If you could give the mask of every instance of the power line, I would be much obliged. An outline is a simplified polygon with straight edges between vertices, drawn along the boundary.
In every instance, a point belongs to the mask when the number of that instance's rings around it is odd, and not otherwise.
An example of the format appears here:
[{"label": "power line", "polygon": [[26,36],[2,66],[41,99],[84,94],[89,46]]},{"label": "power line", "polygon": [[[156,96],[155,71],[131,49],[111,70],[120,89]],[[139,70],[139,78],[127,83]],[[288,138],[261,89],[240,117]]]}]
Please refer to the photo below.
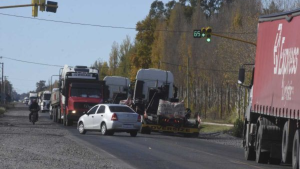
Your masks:
[{"label": "power line", "polygon": [[[97,27],[106,28],[119,29],[136,30],[136,28],[132,27],[115,26],[107,25],[92,24],[88,23],[73,22],[65,21],[53,20],[47,19],[35,18],[23,16],[18,15],[14,15],[10,14],[0,13],[0,15],[12,17],[14,17],[26,19],[37,20],[51,22],[66,24],[78,25],[83,26],[88,26]],[[162,29],[158,29],[153,31],[168,32],[177,32],[181,33],[186,32],[186,33],[190,33],[193,31],[187,31],[177,30],[179,31],[174,30]],[[233,34],[256,34],[256,32],[213,32],[216,33]],[[152,29],[138,29],[142,31],[150,30]]]},{"label": "power line", "polygon": [[60,65],[55,65],[42,63],[27,61],[21,60],[8,57],[0,56],[0,58],[2,58],[10,60],[14,60],[15,61],[27,63],[41,65],[47,66],[60,67],[64,67]]}]

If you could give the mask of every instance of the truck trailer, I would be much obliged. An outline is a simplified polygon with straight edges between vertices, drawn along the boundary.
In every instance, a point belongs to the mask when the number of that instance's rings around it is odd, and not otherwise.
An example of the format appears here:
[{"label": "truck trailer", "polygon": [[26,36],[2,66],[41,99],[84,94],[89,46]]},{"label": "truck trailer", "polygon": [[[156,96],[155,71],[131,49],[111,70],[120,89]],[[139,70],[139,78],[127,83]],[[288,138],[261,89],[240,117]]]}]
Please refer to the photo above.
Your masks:
[{"label": "truck trailer", "polygon": [[132,103],[133,101],[133,107],[138,114],[142,115],[142,122],[141,133],[149,134],[153,131],[164,132],[178,133],[183,134],[187,136],[198,136],[199,134],[198,123],[196,119],[189,119],[186,109],[183,102],[179,102],[179,99],[173,96],[178,95],[173,92],[174,79],[173,74],[169,71],[162,70],[158,69],[141,69],[137,72],[136,79],[134,89]]},{"label": "truck trailer", "polygon": [[60,70],[59,77],[59,88],[52,91],[51,101],[53,120],[54,121],[62,123],[66,126],[69,126],[73,124],[73,121],[78,121],[79,117],[85,112],[95,105],[104,102],[104,89],[105,81],[98,81],[98,70],[93,68],[89,68],[85,66],[80,66],[72,67],[65,65],[63,69]]},{"label": "truck trailer", "polygon": [[[286,163],[291,163],[294,169],[299,169],[299,158],[300,132],[299,128],[300,110],[300,70],[297,69],[299,62],[300,35],[299,31],[300,23],[300,9],[293,11],[263,16],[259,18],[257,37],[257,44],[255,60],[255,65],[247,64],[243,65],[239,72],[239,78],[238,83],[249,89],[249,95],[248,106],[245,114],[244,125],[244,135],[243,139],[244,155],[247,160],[256,160],[257,163],[271,163],[275,164]],[[245,70],[249,70],[249,66],[252,71],[251,75],[250,82],[245,83]]]}]

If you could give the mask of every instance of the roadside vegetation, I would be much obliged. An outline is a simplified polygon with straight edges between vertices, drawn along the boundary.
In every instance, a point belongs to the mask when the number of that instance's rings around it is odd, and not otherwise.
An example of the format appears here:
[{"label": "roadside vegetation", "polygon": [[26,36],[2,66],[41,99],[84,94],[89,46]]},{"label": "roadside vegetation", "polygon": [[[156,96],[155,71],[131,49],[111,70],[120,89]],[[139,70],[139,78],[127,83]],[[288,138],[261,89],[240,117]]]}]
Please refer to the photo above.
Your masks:
[{"label": "roadside vegetation", "polygon": [[3,115],[6,111],[7,110],[3,107],[0,107],[0,115]]},{"label": "roadside vegetation", "polygon": [[200,127],[200,133],[209,133],[220,132],[227,133],[232,130],[233,127],[223,126],[216,125],[202,124]]},{"label": "roadside vegetation", "polygon": [[[256,43],[257,33],[258,16],[295,9],[300,6],[300,0],[291,1],[287,2],[283,0],[274,1],[272,0],[171,0],[166,3],[156,0],[149,6],[149,12],[147,16],[136,24],[137,35],[132,39],[127,35],[121,43],[113,42],[111,50],[109,62],[98,60],[94,62],[92,66],[99,69],[99,79],[103,79],[106,75],[114,75],[128,77],[133,81],[138,70],[142,68],[157,68],[171,71],[174,75],[175,85],[178,89],[178,98],[181,100],[185,99],[186,107],[189,107],[193,112],[201,114],[201,118],[233,124],[237,118],[242,117],[246,108],[247,102],[248,90],[237,85],[237,78],[239,67],[244,63],[254,63],[256,46],[213,36],[210,43],[206,42],[206,38],[201,38],[197,39],[193,38],[193,30],[205,27],[211,27],[213,33],[240,39]],[[187,105],[187,90],[189,93],[189,105]],[[251,70],[247,70],[249,78]],[[187,75],[187,67],[189,67],[189,71]],[[186,80],[188,75],[189,81]]]}]

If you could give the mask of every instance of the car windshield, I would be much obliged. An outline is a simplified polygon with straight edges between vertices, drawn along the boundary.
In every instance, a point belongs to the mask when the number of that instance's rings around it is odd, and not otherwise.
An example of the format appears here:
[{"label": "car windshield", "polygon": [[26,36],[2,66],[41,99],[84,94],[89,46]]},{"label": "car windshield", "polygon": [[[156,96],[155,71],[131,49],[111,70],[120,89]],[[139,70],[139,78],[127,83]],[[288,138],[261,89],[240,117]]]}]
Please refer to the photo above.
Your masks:
[{"label": "car windshield", "polygon": [[122,112],[131,113],[135,113],[131,108],[124,106],[109,106],[110,111],[113,112]]},{"label": "car windshield", "polygon": [[100,98],[101,96],[101,94],[100,89],[92,89],[76,88],[72,88],[71,91],[71,96],[74,97],[83,97],[96,98]]},{"label": "car windshield", "polygon": [[44,94],[44,100],[50,100],[51,94]]}]

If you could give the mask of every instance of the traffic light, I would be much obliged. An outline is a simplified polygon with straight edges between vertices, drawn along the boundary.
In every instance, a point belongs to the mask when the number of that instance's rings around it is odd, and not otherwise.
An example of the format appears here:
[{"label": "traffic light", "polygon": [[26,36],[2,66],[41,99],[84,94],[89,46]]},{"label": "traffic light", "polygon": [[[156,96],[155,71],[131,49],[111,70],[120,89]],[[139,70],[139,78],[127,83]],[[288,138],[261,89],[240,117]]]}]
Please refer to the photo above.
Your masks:
[{"label": "traffic light", "polygon": [[45,11],[46,0],[40,0],[40,11],[43,11],[41,12]]},{"label": "traffic light", "polygon": [[38,15],[38,0],[31,0],[32,2],[32,6],[33,4],[32,9],[32,15],[33,17],[37,17]]},{"label": "traffic light", "polygon": [[46,10],[47,12],[51,12],[56,13],[58,6],[57,7],[57,2],[49,1],[47,1],[47,6]]},{"label": "traffic light", "polygon": [[205,28],[201,28],[201,36],[204,37],[206,36],[206,29]]},{"label": "traffic light", "polygon": [[211,35],[212,31],[211,27],[206,27],[206,36],[207,40],[206,38],[207,42],[209,42],[211,41]]}]

